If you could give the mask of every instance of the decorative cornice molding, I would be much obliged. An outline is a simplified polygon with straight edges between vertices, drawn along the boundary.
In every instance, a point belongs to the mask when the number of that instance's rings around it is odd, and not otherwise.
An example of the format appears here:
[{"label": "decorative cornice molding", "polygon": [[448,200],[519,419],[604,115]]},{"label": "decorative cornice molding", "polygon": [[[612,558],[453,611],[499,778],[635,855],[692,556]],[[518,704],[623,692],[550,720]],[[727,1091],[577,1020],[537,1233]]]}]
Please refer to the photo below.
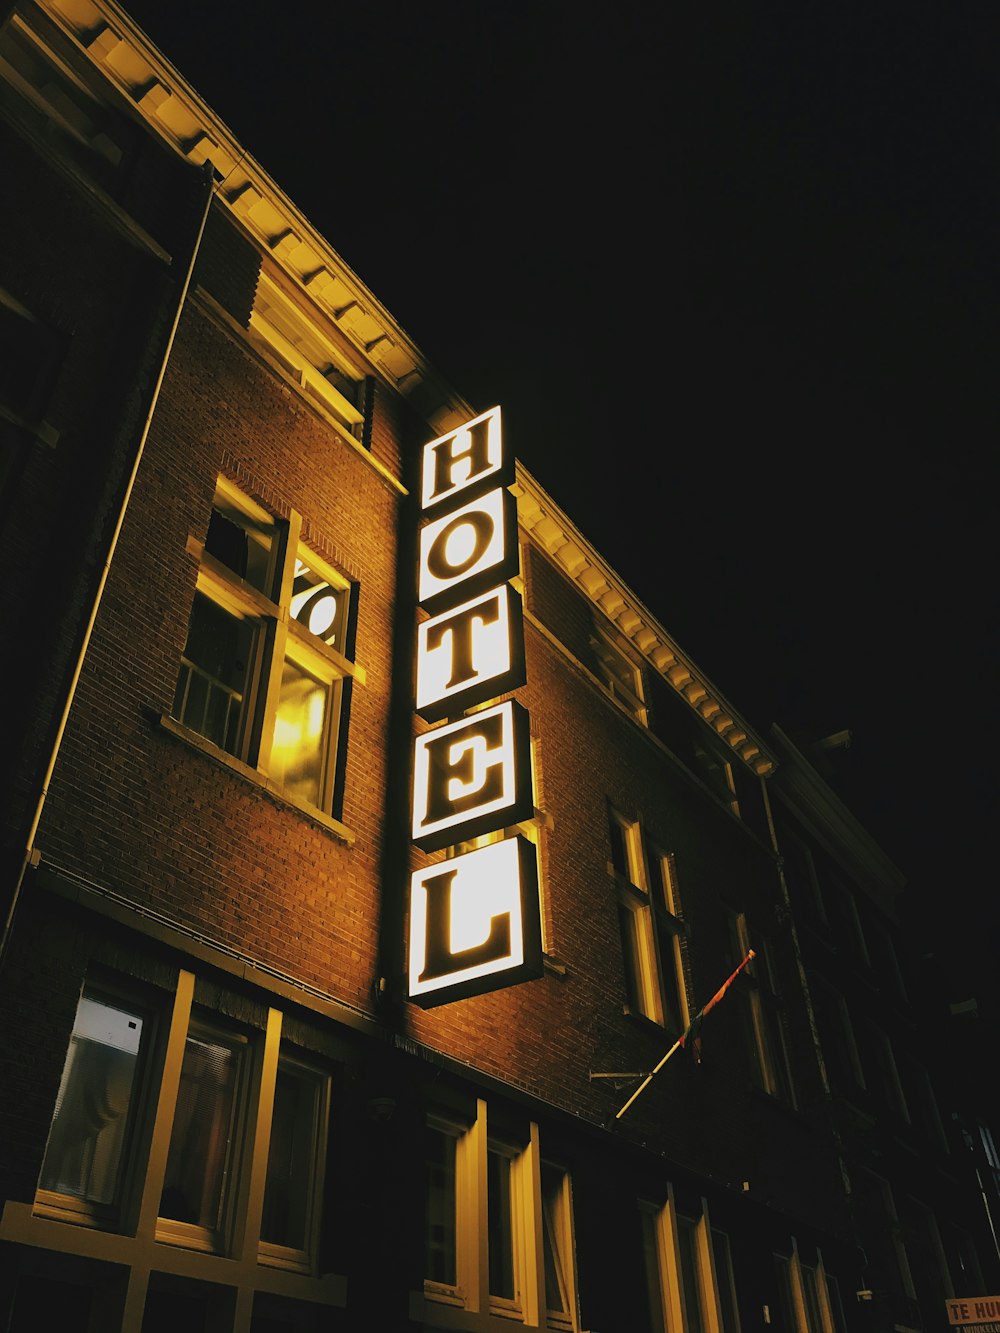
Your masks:
[{"label": "decorative cornice molding", "polygon": [[905,887],[906,877],[825,781],[809,760],[778,725],[774,724],[770,729],[780,760],[781,774],[775,785],[779,798],[826,851],[859,886],[891,916],[895,911],[895,900]]},{"label": "decorative cornice molding", "polygon": [[408,397],[435,428],[443,431],[474,414],[430,365],[412,340],[349,267],[130,18],[113,0],[37,0],[38,7],[73,41],[102,75],[127,98],[155,135],[178,154],[196,165],[210,161],[217,176],[216,197],[283,271],[334,324],[377,375]]},{"label": "decorative cornice molding", "polygon": [[775,755],[689,657],[679,648],[670,635],[563,513],[535,479],[519,463],[514,490],[517,500],[519,524],[534,542],[556,562],[576,586],[700,718],[708,725],[754,775],[767,778],[778,764]]}]

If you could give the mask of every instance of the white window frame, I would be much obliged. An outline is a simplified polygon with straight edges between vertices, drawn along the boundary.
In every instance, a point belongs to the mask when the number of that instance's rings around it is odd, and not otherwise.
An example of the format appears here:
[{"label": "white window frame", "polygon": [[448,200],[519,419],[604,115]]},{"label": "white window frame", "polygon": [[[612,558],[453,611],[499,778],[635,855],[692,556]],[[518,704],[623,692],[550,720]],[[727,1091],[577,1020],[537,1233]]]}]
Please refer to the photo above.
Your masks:
[{"label": "white window frame", "polygon": [[648,707],[645,697],[642,670],[621,647],[599,628],[591,641],[596,659],[598,676],[610,696],[640,725],[648,727]]},{"label": "white window frame", "polygon": [[[294,1272],[270,1263],[261,1253],[260,1230],[276,1075],[281,1051],[282,1013],[268,1008],[265,1030],[252,1036],[252,1072],[244,1092],[241,1141],[237,1146],[238,1171],[228,1190],[230,1205],[222,1253],[202,1249],[196,1235],[175,1233],[166,1245],[158,1215],[184,1052],[191,1025],[195,983],[194,974],[181,969],[161,1040],[143,1085],[148,1127],[116,1230],[79,1225],[79,1217],[55,1219],[41,1193],[32,1204],[8,1201],[0,1221],[0,1241],[78,1255],[122,1269],[125,1284],[121,1333],[140,1333],[147,1299],[156,1299],[150,1288],[151,1272],[219,1284],[235,1291],[234,1327],[248,1326],[255,1294],[266,1293],[328,1307],[345,1307],[347,1286],[344,1276],[321,1272],[318,1245],[318,1207],[310,1234],[311,1249]],[[317,1144],[325,1143],[327,1122],[318,1127]],[[323,1161],[319,1158],[315,1175],[320,1182]]]},{"label": "white window frame", "polygon": [[[690,1016],[685,967],[681,941],[687,937],[687,926],[680,913],[676,859],[646,838],[640,820],[629,818],[611,806],[608,811],[612,838],[616,828],[624,850],[624,874],[610,861],[608,869],[616,884],[618,911],[626,913],[634,944],[634,951],[622,940],[623,965],[629,998],[627,1009],[632,1012],[632,994],[637,999],[639,1015],[667,1028],[676,1020],[678,1035],[686,1029]],[[664,957],[663,941],[669,937],[669,955]]]},{"label": "white window frame", "polygon": [[[264,785],[292,805],[335,822],[334,807],[339,748],[347,742],[344,733],[344,689],[348,680],[364,684],[364,671],[337,648],[325,642],[296,619],[293,607],[293,586],[300,561],[343,598],[339,629],[341,639],[346,635],[351,612],[351,583],[301,541],[302,518],[293,510],[286,522],[279,522],[224,477],[219,476],[213,508],[223,504],[240,514],[250,528],[269,533],[271,567],[266,577],[267,591],[258,590],[206,550],[203,542],[189,538],[188,549],[200,560],[196,591],[237,618],[256,623],[252,659],[247,666],[242,712],[237,738],[231,750],[218,744],[186,719],[184,706],[170,723],[202,747],[232,758],[253,771]],[[326,712],[323,727],[319,797],[315,804],[270,775],[285,658],[326,685]],[[177,693],[186,700],[192,675],[198,668],[183,658]]]},{"label": "white window frame", "polygon": [[[576,1277],[572,1229],[571,1182],[565,1172],[559,1207],[563,1224],[562,1242],[569,1250],[561,1254],[567,1290],[568,1313],[546,1310],[544,1258],[544,1231],[546,1220],[541,1188],[541,1158],[537,1123],[528,1123],[524,1139],[512,1139],[507,1126],[497,1135],[490,1133],[486,1100],[478,1098],[474,1115],[467,1124],[447,1113],[432,1112],[427,1124],[456,1138],[455,1182],[456,1206],[456,1280],[453,1285],[425,1279],[421,1291],[411,1293],[410,1317],[430,1328],[459,1329],[471,1333],[508,1333],[513,1323],[529,1329],[551,1329],[566,1333],[578,1333]],[[511,1165],[511,1208],[515,1294],[513,1299],[490,1293],[489,1272],[488,1153],[496,1152],[508,1158]]]},{"label": "white window frame", "polygon": [[692,1325],[688,1314],[682,1266],[679,1233],[680,1226],[690,1226],[694,1234],[699,1310],[703,1333],[738,1333],[738,1330],[724,1329],[712,1240],[712,1229],[707,1200],[703,1197],[695,1215],[678,1209],[672,1185],[668,1183],[666,1202],[661,1205],[639,1199],[639,1208],[644,1217],[647,1238],[653,1240],[653,1254],[646,1257],[655,1260],[655,1271],[647,1271],[653,1316],[656,1312],[657,1289],[663,1333],[688,1333]]}]

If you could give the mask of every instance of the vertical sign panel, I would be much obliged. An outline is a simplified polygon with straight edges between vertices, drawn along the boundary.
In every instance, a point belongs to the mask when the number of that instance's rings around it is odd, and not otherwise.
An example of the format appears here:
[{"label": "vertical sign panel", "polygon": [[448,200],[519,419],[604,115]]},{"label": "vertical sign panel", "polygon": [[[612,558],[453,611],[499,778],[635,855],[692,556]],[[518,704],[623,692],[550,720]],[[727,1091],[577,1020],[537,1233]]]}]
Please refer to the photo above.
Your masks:
[{"label": "vertical sign panel", "polygon": [[[423,447],[420,501],[425,520],[417,540],[417,599],[426,616],[417,631],[416,711],[427,721],[450,719],[415,737],[413,763],[412,843],[430,853],[510,828],[533,817],[528,714],[512,699],[481,709],[483,704],[525,683],[522,606],[508,582],[518,571],[516,505],[508,490],[515,470],[504,449],[498,407]],[[427,1008],[541,976],[542,972],[536,849],[517,835],[441,861],[412,875],[409,917],[409,998]]]}]

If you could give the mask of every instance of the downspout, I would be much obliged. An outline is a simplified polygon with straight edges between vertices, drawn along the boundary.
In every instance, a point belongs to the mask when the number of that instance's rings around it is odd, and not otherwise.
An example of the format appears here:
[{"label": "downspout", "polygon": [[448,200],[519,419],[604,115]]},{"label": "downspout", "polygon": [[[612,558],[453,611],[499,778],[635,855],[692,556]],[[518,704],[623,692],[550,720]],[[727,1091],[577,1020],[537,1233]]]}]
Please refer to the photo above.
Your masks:
[{"label": "downspout", "polygon": [[131,468],[83,634],[25,844],[25,848],[0,941],[0,971],[5,962],[27,871],[35,858],[34,842],[97,619],[117,545],[126,515],[182,314],[191,285],[214,193],[214,171],[209,161],[204,166],[204,200],[199,214],[197,228],[160,365],[149,399]]}]

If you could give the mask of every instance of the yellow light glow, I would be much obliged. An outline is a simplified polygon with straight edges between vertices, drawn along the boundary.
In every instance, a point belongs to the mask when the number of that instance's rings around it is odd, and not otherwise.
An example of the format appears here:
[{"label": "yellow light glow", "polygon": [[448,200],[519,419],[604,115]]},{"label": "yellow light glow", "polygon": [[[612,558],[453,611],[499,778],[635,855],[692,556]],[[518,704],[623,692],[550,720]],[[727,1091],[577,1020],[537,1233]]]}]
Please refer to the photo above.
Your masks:
[{"label": "yellow light glow", "polygon": [[419,533],[418,598],[422,603],[447,590],[452,589],[500,564],[506,554],[504,516],[504,490],[497,488],[478,499],[426,524]]},{"label": "yellow light glow", "polygon": [[460,494],[462,490],[500,470],[503,458],[503,449],[500,408],[495,407],[454,431],[429,442],[423,447],[421,473],[421,504],[424,508]]},{"label": "yellow light glow", "polygon": [[[516,839],[511,838],[479,849],[415,873],[411,881],[409,964],[410,995],[422,994],[520,966],[524,959],[520,864]],[[443,869],[454,873],[450,893],[449,937],[445,945],[454,956],[455,970],[447,975],[420,981],[427,965],[428,949],[427,929],[428,905],[426,882],[440,875]],[[462,955],[486,942],[493,931],[495,917],[509,920],[510,949],[501,956],[469,966],[463,966]]]},{"label": "yellow light glow", "polygon": [[509,671],[512,666],[512,644],[508,588],[504,585],[447,612],[418,625],[416,699],[418,710],[465,691],[481,681],[489,681]]}]

